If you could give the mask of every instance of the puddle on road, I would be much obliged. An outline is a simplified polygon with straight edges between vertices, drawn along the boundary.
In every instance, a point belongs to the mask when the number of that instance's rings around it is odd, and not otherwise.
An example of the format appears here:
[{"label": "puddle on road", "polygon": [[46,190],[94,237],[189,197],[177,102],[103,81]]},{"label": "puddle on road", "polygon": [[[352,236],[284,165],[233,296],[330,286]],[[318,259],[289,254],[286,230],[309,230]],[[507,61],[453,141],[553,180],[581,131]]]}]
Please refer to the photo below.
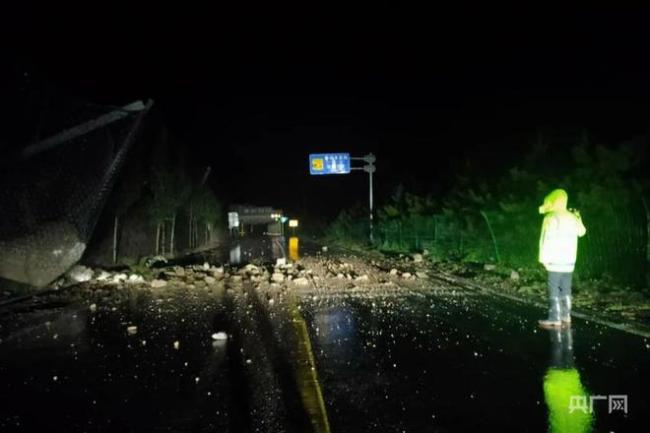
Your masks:
[{"label": "puddle on road", "polygon": [[[175,266],[173,265],[185,266],[199,264],[206,262],[214,264],[219,263],[227,263],[234,266],[242,266],[249,263],[260,264],[274,264],[276,259],[289,257],[292,260],[299,260],[298,248],[298,238],[291,238],[288,240],[283,236],[259,236],[257,237],[237,237],[232,239],[224,246],[206,251],[196,253],[162,262],[157,263],[156,266],[160,267]],[[294,253],[295,259],[289,256]]]}]

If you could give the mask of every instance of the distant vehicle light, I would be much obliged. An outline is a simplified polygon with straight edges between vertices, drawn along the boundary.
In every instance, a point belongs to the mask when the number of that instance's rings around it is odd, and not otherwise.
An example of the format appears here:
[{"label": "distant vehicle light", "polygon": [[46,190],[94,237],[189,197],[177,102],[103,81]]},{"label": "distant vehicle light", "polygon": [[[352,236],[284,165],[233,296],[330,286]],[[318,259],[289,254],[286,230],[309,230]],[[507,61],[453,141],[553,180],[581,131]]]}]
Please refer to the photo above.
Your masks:
[{"label": "distant vehicle light", "polygon": [[291,219],[293,220],[289,220],[289,227],[298,227],[299,225],[299,223],[297,219]]}]

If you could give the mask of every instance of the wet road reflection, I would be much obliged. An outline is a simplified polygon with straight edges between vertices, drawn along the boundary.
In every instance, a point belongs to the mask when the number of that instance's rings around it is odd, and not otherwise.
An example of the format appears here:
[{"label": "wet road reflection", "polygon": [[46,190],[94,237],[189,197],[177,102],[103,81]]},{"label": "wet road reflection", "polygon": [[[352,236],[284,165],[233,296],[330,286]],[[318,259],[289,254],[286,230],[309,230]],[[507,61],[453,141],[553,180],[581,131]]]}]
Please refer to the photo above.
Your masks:
[{"label": "wet road reflection", "polygon": [[[648,369],[642,369],[639,359],[647,359],[646,342],[640,338],[581,322],[574,324],[573,331],[581,336],[576,348],[580,371],[574,362],[572,334],[567,329],[552,335],[549,361],[548,332],[534,327],[534,318],[540,313],[533,308],[471,294],[456,293],[447,295],[418,293],[400,298],[364,295],[304,301],[303,310],[308,320],[327,407],[334,431],[376,432],[483,431],[588,432],[594,426],[595,431],[637,431],[645,425],[644,415],[648,402],[641,384],[648,384]],[[585,383],[593,394],[626,394],[636,402],[635,411],[628,414],[607,413],[607,405],[596,407],[593,414],[575,411],[569,415],[570,398],[588,395]],[[618,347],[627,347],[623,354]]]},{"label": "wet road reflection", "polygon": [[548,330],[551,342],[551,352],[549,368],[546,372],[543,385],[545,401],[548,408],[549,424],[549,431],[553,433],[586,433],[591,431],[593,420],[593,411],[575,407],[575,402],[589,402],[589,395],[581,381],[580,374],[574,363],[573,350],[573,330],[569,328]]},{"label": "wet road reflection", "polygon": [[277,258],[286,258],[286,239],[282,236],[272,236],[274,237],[240,238],[233,239],[230,246],[229,261],[230,265],[241,265],[253,262],[258,263],[274,263]]}]

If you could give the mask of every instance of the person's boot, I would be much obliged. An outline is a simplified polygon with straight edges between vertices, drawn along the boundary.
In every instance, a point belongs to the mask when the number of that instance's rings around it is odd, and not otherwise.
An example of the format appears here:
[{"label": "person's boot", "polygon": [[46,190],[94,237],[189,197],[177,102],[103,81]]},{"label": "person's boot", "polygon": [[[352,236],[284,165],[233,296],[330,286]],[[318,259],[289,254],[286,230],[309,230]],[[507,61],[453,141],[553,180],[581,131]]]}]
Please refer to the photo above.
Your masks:
[{"label": "person's boot", "polygon": [[571,296],[564,296],[560,298],[560,319],[562,324],[569,325],[571,324]]},{"label": "person's boot", "polygon": [[556,297],[549,299],[549,314],[547,319],[537,321],[542,328],[554,328],[559,327],[563,324],[560,319],[560,299]]}]

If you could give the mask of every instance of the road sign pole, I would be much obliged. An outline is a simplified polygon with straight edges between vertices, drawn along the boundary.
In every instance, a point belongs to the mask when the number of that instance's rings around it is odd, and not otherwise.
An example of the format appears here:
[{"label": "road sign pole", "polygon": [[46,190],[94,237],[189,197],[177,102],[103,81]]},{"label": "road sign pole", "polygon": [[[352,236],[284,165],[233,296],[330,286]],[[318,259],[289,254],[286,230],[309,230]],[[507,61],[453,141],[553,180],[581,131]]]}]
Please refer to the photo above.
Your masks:
[{"label": "road sign pole", "polygon": [[[373,197],[373,171],[371,168],[369,171],[369,206],[370,210],[369,219],[369,235],[370,243],[373,244],[374,242],[374,230],[373,223],[374,215],[373,217],[374,212]],[[372,169],[375,166],[371,165]]]},{"label": "road sign pole", "polygon": [[376,161],[376,157],[371,153],[361,158],[368,164],[363,167],[363,170],[369,173],[369,239],[371,244],[375,243],[374,242],[374,208],[373,185],[373,173],[377,170],[374,164]]}]

